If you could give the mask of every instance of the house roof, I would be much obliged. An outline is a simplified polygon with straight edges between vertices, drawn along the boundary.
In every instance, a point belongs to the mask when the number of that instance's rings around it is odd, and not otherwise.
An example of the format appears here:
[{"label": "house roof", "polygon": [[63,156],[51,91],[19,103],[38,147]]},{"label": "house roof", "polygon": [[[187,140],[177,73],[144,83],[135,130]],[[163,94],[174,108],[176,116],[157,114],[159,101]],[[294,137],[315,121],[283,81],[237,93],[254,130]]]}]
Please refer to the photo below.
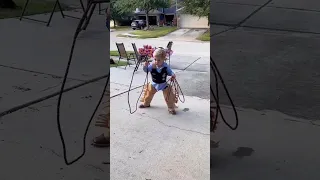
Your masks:
[{"label": "house roof", "polygon": [[174,14],[176,11],[176,7],[175,6],[170,8],[165,8],[164,10],[164,14]]},{"label": "house roof", "polygon": [[[151,10],[149,13],[149,15],[155,15],[164,14],[158,10]],[[137,15],[145,15],[146,14],[145,11],[140,11],[135,13]]]},{"label": "house roof", "polygon": [[[185,0],[177,0],[177,8],[176,5],[176,1],[174,1],[176,0],[172,1],[170,8],[161,8],[150,11],[149,14],[151,15],[168,14],[175,14],[177,9],[179,9],[183,8],[183,4],[181,3]],[[138,11],[140,12],[135,12],[136,15],[145,15],[145,11]]]}]

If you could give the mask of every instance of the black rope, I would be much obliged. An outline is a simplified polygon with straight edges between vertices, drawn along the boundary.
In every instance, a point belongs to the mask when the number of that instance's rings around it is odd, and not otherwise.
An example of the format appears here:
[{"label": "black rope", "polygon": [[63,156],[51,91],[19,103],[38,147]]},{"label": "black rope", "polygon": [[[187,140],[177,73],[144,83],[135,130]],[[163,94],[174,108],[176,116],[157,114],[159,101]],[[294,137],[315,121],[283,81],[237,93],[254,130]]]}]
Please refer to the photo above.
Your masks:
[{"label": "black rope", "polygon": [[[177,80],[176,79],[175,77],[173,80],[172,76],[167,82],[167,84],[170,80],[170,82],[168,87],[170,88],[168,94],[169,94],[166,100],[167,101],[168,101],[171,94],[174,95],[175,99],[177,96],[179,100],[182,104],[183,103],[185,102],[185,97],[183,92]],[[183,100],[181,100],[180,96],[180,92],[183,98]],[[173,93],[170,92],[173,90]]]},{"label": "black rope", "polygon": [[[62,84],[59,95],[57,107],[57,123],[59,134],[63,149],[63,153],[64,161],[66,165],[70,165],[78,161],[85,155],[86,151],[86,139],[89,128],[92,121],[95,115],[95,114],[99,107],[102,101],[105,92],[109,83],[110,75],[110,71],[109,71],[105,85],[100,98],[90,118],[85,130],[83,137],[83,150],[80,156],[71,161],[68,161],[67,156],[67,150],[65,142],[62,131],[60,120],[60,111],[61,101],[64,89],[69,71],[72,60],[72,59],[77,38],[82,29],[83,24],[87,16],[89,10],[92,4],[92,1],[89,1],[88,7],[86,11],[84,13],[77,27],[73,40],[69,56],[69,58]],[[110,31],[109,27],[108,30]]]},{"label": "black rope", "polygon": [[[129,87],[127,94],[128,103],[130,114],[134,114],[137,110],[138,108],[138,104],[143,92],[145,86],[148,82],[148,76],[149,72],[147,68],[147,71],[144,83],[142,87],[142,90],[136,102],[135,110],[133,112],[132,110],[130,102],[130,93],[133,81],[133,80],[135,73],[138,69],[143,59],[141,57],[140,61],[138,58],[138,60],[135,67],[131,77],[131,79]],[[144,60],[147,61],[148,61],[147,57],[144,57]]]},{"label": "black rope", "polygon": [[[216,109],[215,117],[214,120],[213,120],[212,113],[210,113],[211,118],[212,129],[210,130],[214,130],[216,127],[218,115],[220,112],[221,117],[223,121],[230,129],[235,130],[238,128],[238,123],[239,121],[237,111],[228,90],[217,66],[213,60],[214,59],[210,58],[211,70],[213,71],[215,78],[216,93],[215,94],[212,87],[210,83],[210,90],[215,102],[215,106],[217,107],[213,107],[210,105],[211,107]],[[223,114],[221,109],[219,100],[218,81],[218,76],[220,80],[226,93],[231,104],[235,115],[236,121],[236,122],[235,126],[230,125],[226,120]]]}]

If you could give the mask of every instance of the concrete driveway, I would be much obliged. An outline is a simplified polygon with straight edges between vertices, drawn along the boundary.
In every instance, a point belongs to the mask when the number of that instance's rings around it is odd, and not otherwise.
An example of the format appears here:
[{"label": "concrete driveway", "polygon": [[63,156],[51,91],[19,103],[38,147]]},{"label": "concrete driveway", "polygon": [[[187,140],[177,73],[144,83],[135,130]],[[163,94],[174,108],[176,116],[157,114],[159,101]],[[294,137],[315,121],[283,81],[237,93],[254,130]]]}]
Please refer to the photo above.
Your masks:
[{"label": "concrete driveway", "polygon": [[[212,150],[212,161],[214,165],[211,172],[212,177],[219,179],[261,179],[265,180],[274,179],[290,179],[294,180],[307,179],[314,180],[319,179],[320,173],[315,167],[319,165],[320,160],[318,154],[320,144],[316,137],[320,136],[319,126],[320,108],[320,98],[319,93],[320,81],[319,70],[320,27],[318,21],[320,17],[320,2],[315,0],[295,0],[291,1],[285,0],[243,0],[239,1],[231,0],[218,0],[211,4],[211,28],[212,32],[211,43],[211,55],[217,64],[222,74],[237,107],[239,107],[240,125],[238,131],[229,131],[222,123],[215,136],[216,140],[221,140],[219,148]],[[241,157],[237,157],[238,148],[253,149],[253,153],[243,151]],[[220,95],[220,101],[226,105],[230,105],[226,95]],[[235,120],[232,113],[228,107],[224,113],[230,117],[229,121]],[[215,78],[211,76],[211,82]]]},{"label": "concrete driveway", "polygon": [[[7,43],[1,43],[0,80],[2,84],[0,91],[0,156],[1,178],[6,180],[45,179],[53,180],[60,179],[96,180],[110,177],[110,165],[101,163],[110,159],[109,148],[103,149],[94,148],[90,146],[90,140],[95,136],[99,135],[106,130],[91,127],[87,139],[87,152],[84,158],[72,166],[66,166],[63,160],[61,143],[57,131],[56,117],[57,96],[53,96],[59,91],[67,62],[71,43],[78,20],[69,18],[62,19],[57,12],[52,21],[51,27],[46,27],[42,24],[26,20],[8,19],[0,20],[0,39]],[[112,116],[115,135],[110,135],[116,139],[114,146],[113,157],[111,168],[117,168],[113,172],[114,180],[118,176],[120,180],[134,178],[133,173],[140,172],[139,177],[156,179],[165,175],[167,179],[209,179],[209,99],[209,93],[207,89],[209,82],[209,45],[203,46],[201,50],[203,53],[200,57],[198,51],[189,51],[200,44],[190,44],[184,49],[178,46],[186,43],[175,41],[176,50],[172,60],[172,65],[176,72],[181,71],[179,81],[186,97],[186,104],[180,106],[180,115],[173,119],[166,116],[165,121],[157,121],[162,114],[167,113],[160,95],[153,101],[157,107],[164,110],[160,114],[154,113],[138,114],[130,116],[127,110],[126,94],[116,96],[112,100],[113,111]],[[77,42],[74,57],[67,82],[66,88],[79,84],[91,79],[103,76],[109,73],[108,53],[109,49],[109,34],[104,24],[105,17],[95,14],[87,30],[81,34]],[[63,133],[67,141],[68,157],[69,161],[82,153],[82,138],[86,125],[102,91],[105,79],[76,88],[64,94],[61,110]],[[112,68],[122,72],[117,75],[115,71],[111,71],[111,83],[112,95],[127,90],[132,68],[126,71],[120,68]],[[139,41],[140,45],[147,42],[158,46],[162,44],[166,45],[167,41],[152,40],[152,41]],[[33,18],[47,20],[49,15],[38,15]],[[103,110],[108,103],[105,99],[99,111]],[[131,92],[133,98],[137,98],[138,90]],[[151,158],[153,169],[144,158]],[[77,16],[82,14],[75,12],[65,12]],[[112,79],[124,82],[112,83]],[[189,66],[190,72],[182,71]],[[145,167],[149,167],[151,171],[145,171]],[[135,130],[141,130],[146,127],[146,132]],[[184,56],[178,56],[180,50]],[[128,166],[123,165],[124,158]],[[198,88],[191,88],[193,83]],[[27,105],[23,108],[19,108],[20,105]],[[125,147],[135,147],[132,150]],[[189,58],[187,51],[191,52]],[[139,82],[134,85],[140,86]],[[198,153],[194,154],[195,148]]]},{"label": "concrete driveway", "polygon": [[207,31],[207,29],[179,29],[165,36],[160,38],[161,39],[181,40],[194,41],[198,41],[195,39]]},{"label": "concrete driveway", "polygon": [[[0,40],[6,43],[0,44],[0,80],[1,84],[0,93],[0,155],[1,179],[10,180],[19,180],[32,179],[37,180],[46,179],[50,180],[65,179],[78,179],[89,180],[109,178],[109,164],[102,164],[102,161],[109,161],[109,149],[98,149],[90,146],[90,140],[95,136],[99,135],[106,130],[94,127],[90,128],[87,141],[87,152],[83,159],[69,167],[64,164],[61,144],[58,134],[56,120],[57,97],[47,98],[58,92],[62,81],[74,32],[79,20],[70,18],[62,19],[58,11],[53,17],[51,27],[47,27],[43,24],[27,20],[7,19],[0,20]],[[66,87],[72,86],[94,78],[108,74],[109,70],[108,52],[109,48],[109,34],[105,25],[105,17],[95,12],[89,25],[87,31],[83,32],[78,39]],[[105,79],[101,79],[100,81],[76,88],[64,94],[61,110],[63,133],[66,138],[68,161],[81,154],[83,144],[82,139],[85,127],[102,92]],[[37,15],[32,18],[47,20],[50,15]],[[73,12],[64,13],[80,17],[81,13]],[[18,106],[26,104],[25,109]],[[41,100],[37,103],[33,103],[37,100]]]},{"label": "concrete driveway", "polygon": [[129,98],[127,93],[133,70],[133,67],[127,67],[126,71],[122,67],[116,68],[111,68],[111,83],[110,87],[111,99],[111,131],[112,135],[111,142],[111,172],[110,177],[115,180],[130,179],[134,180],[139,179],[170,180],[175,179],[180,180],[187,180],[210,179],[210,160],[209,105],[210,101],[209,84],[209,58],[205,57],[180,56],[174,55],[171,60],[171,66],[176,75],[185,97],[185,103],[178,102],[177,116],[169,115],[161,92],[157,93],[152,102],[152,107],[148,109],[138,109],[136,113],[130,115],[128,104],[129,99],[133,112],[142,89],[146,75],[140,67],[134,77]]}]

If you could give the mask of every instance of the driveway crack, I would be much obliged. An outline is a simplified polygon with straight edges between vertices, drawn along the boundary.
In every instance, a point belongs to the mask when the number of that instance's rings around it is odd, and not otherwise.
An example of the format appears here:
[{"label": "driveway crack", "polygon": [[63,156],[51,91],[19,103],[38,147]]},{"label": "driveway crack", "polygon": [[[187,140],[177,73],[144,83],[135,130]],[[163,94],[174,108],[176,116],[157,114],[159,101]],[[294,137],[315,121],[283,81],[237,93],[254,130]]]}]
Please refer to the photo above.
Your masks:
[{"label": "driveway crack", "polygon": [[242,24],[243,24],[249,19],[252,17],[262,9],[272,2],[274,0],[268,0],[267,2],[262,5],[254,11],[251,13],[237,24],[228,29],[225,30],[211,35],[210,37],[213,37],[218,35],[229,31],[232,30],[236,29],[242,26]]},{"label": "driveway crack", "polygon": [[184,129],[176,126],[169,125],[158,119],[150,116],[138,113],[140,115],[144,117],[148,117],[149,118],[157,121],[161,124],[167,127],[172,128],[178,129],[182,131],[190,132],[199,134],[207,136],[208,135],[209,137],[210,133],[209,134],[201,132],[188,129]]}]

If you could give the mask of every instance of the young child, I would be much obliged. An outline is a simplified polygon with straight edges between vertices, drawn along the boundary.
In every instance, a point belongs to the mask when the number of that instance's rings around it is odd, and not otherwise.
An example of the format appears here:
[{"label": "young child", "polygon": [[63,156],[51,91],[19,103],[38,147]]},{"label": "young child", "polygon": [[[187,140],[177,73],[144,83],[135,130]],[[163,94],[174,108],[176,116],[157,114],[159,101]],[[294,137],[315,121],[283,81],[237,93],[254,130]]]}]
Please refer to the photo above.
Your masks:
[{"label": "young child", "polygon": [[173,90],[167,82],[167,76],[171,76],[171,80],[174,80],[175,76],[174,72],[171,69],[168,65],[168,64],[164,62],[166,58],[166,52],[163,48],[159,48],[154,51],[153,55],[155,60],[152,64],[149,64],[149,62],[146,62],[143,68],[144,71],[150,73],[152,77],[152,81],[146,85],[144,98],[142,100],[143,104],[142,104],[138,107],[142,108],[146,108],[149,107],[155,93],[161,90],[163,91],[163,94],[166,101],[169,113],[174,115],[176,114],[175,107],[175,96],[173,92]]}]

